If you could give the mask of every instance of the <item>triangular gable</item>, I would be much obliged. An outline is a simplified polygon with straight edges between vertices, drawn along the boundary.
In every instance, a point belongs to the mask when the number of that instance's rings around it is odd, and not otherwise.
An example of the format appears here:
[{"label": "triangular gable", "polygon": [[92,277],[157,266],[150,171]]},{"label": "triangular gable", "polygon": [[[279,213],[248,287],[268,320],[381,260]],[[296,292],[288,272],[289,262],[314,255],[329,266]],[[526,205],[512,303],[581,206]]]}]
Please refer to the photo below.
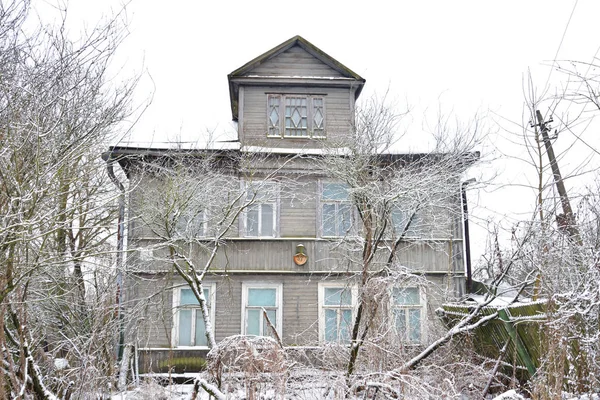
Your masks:
[{"label": "triangular gable", "polygon": [[340,77],[347,77],[339,70],[331,67],[298,45],[295,45],[291,47],[267,60],[246,72],[244,76],[298,77],[342,78]]},{"label": "triangular gable", "polygon": [[363,78],[300,36],[295,36],[252,60],[228,75],[231,106],[233,119],[237,121],[238,113],[238,90],[240,84],[257,84],[258,80],[264,84],[267,80],[270,84],[281,83],[287,79],[287,83],[297,84],[302,79],[304,84],[333,85],[349,85],[355,88],[354,95],[358,97],[365,82]]},{"label": "triangular gable", "polygon": [[[274,65],[279,57],[284,58],[284,63],[287,54],[289,60],[295,56],[302,58],[303,53],[311,56],[316,60],[320,61],[330,72],[331,76],[336,76],[350,78],[364,82],[363,78],[300,36],[296,36],[257,57],[238,69],[229,74],[229,78],[245,76],[248,76],[258,72],[260,73],[268,68],[269,64]],[[310,62],[310,57],[303,57],[305,61]]]}]

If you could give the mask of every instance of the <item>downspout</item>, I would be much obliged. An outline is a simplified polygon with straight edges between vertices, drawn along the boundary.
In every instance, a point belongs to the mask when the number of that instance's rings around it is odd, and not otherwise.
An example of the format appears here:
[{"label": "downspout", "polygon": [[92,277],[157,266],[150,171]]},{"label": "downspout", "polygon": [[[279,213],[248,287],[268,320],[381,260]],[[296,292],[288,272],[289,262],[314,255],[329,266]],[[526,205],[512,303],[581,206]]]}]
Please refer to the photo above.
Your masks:
[{"label": "downspout", "polygon": [[118,202],[119,206],[118,219],[117,242],[117,257],[116,261],[117,275],[116,279],[117,289],[116,296],[117,310],[118,328],[119,334],[118,345],[116,350],[117,356],[117,360],[121,361],[123,354],[125,338],[124,327],[124,317],[122,304],[123,302],[123,261],[124,237],[124,225],[125,203],[125,187],[117,178],[114,173],[113,165],[115,160],[112,152],[106,152],[102,154],[102,159],[107,162],[107,171],[110,178],[120,192]]},{"label": "downspout", "polygon": [[475,182],[474,177],[468,180],[461,183],[461,194],[463,210],[463,219],[464,235],[466,262],[466,293],[468,294],[472,293],[472,267],[471,263],[470,242],[468,212],[468,207],[466,191],[466,186],[470,184]]}]

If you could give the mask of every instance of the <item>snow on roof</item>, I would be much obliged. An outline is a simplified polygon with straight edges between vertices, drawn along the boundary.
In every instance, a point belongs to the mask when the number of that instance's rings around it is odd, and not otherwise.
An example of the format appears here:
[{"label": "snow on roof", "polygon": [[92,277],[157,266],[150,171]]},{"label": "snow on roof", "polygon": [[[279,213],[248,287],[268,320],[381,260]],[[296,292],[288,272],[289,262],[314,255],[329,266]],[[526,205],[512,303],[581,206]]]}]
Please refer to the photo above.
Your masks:
[{"label": "snow on roof", "polygon": [[[281,155],[308,155],[348,156],[352,154],[352,150],[348,147],[304,148],[295,148],[256,146],[241,146],[240,142],[236,141],[219,141],[211,142],[191,141],[187,142],[181,141],[153,141],[149,142],[139,141],[122,141],[111,147],[123,150],[129,149],[138,151],[141,150],[168,152],[187,151],[194,152],[199,152],[207,150],[239,150],[244,153],[280,154]],[[378,156],[414,156],[419,157],[433,154],[428,153],[392,151],[379,152]]]},{"label": "snow on roof", "polygon": [[[514,301],[514,296],[497,296],[487,305],[490,307],[500,307],[504,308],[519,307],[525,305],[530,305],[543,304],[547,302],[547,299],[538,300],[534,301],[528,298],[522,297],[518,301]],[[483,295],[471,294],[468,299],[473,301],[479,304],[483,304],[485,302],[489,300],[489,296]]]},{"label": "snow on roof", "polygon": [[206,150],[236,150],[240,149],[240,143],[236,141],[217,141],[213,142],[191,141],[187,142],[177,141],[153,141],[149,142],[137,141],[122,141],[113,147],[126,148],[146,149],[151,150],[199,150],[197,151]]},{"label": "snow on roof", "polygon": [[355,80],[354,78],[344,77],[323,76],[319,76],[287,75],[243,75],[239,77],[246,78],[272,79],[309,79],[332,80],[336,80],[351,81]]},{"label": "snow on roof", "polygon": [[250,153],[286,154],[313,155],[347,155],[351,154],[350,149],[345,147],[332,149],[328,148],[325,149],[321,148],[278,148],[255,146],[244,146],[239,148],[241,152]]}]

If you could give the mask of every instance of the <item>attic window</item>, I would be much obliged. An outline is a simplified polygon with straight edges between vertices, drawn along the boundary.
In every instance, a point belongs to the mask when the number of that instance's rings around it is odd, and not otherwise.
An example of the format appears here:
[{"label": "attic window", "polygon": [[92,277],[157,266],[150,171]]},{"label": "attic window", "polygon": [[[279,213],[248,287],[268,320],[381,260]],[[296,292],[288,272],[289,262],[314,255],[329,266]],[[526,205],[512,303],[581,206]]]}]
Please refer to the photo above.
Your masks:
[{"label": "attic window", "polygon": [[268,126],[268,136],[282,138],[321,138],[325,136],[325,121],[324,98],[318,96],[268,94],[267,120]]}]

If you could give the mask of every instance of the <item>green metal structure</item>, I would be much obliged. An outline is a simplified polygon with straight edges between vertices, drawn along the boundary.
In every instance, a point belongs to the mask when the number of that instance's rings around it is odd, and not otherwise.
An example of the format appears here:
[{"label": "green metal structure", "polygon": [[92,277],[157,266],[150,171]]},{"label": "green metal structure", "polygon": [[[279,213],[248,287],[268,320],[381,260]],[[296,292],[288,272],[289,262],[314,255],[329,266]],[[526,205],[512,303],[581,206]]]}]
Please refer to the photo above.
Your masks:
[{"label": "green metal structure", "polygon": [[[504,302],[499,298],[481,309],[478,319],[498,312],[498,317],[479,327],[471,332],[471,339],[476,350],[483,357],[495,360],[500,359],[505,369],[515,369],[516,376],[521,380],[527,380],[533,376],[540,364],[540,360],[543,356],[541,346],[541,324],[546,321],[546,308],[548,303],[544,300],[529,302]],[[473,301],[448,304],[443,305],[443,319],[447,326],[452,327],[477,307],[477,303]],[[508,343],[506,351],[502,354],[501,350]]]}]

